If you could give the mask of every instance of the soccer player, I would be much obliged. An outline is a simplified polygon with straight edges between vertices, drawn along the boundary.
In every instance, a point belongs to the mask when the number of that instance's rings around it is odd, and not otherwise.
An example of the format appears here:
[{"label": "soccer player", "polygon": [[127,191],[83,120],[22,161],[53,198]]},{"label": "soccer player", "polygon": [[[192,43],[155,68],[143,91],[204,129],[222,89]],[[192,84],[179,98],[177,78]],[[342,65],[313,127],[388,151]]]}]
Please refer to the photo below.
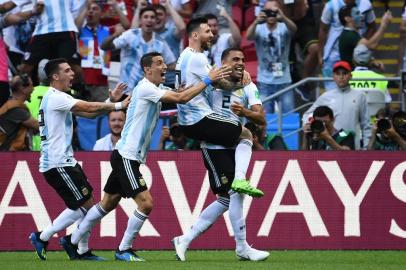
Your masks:
[{"label": "soccer player", "polygon": [[[229,215],[233,230],[236,243],[236,254],[242,260],[246,260],[257,261],[264,260],[269,256],[268,252],[255,249],[249,246],[246,240],[246,231],[245,220],[243,214],[243,199],[245,195],[236,192],[230,189],[234,175],[235,161],[234,157],[235,153],[235,149],[206,143],[202,143],[202,152],[205,165],[209,173],[210,185],[213,193],[217,195],[217,200],[204,209],[196,222],[186,234],[176,237],[172,240],[178,259],[182,261],[186,260],[185,254],[191,242],[215,223],[218,218],[229,209]],[[234,122],[244,123],[247,119],[259,125],[263,125],[265,121],[263,110],[257,87],[252,82],[243,88],[237,89],[232,92],[216,89],[210,93],[209,100],[214,112],[225,117]],[[235,48],[228,48],[221,55],[222,63],[231,67],[232,71],[229,80],[237,81],[242,77],[245,65],[243,52],[239,49]]]},{"label": "soccer player", "polygon": [[[39,117],[40,134],[42,142],[39,170],[44,176],[49,185],[53,188],[64,201],[67,207],[43,232],[33,232],[29,237],[40,259],[46,260],[46,249],[49,239],[56,233],[66,228],[75,222],[83,219],[89,209],[93,206],[92,187],[82,169],[73,156],[73,152],[71,144],[73,131],[72,113],[85,117],[94,117],[107,111],[123,109],[129,105],[129,98],[120,103],[87,102],[75,99],[68,94],[74,77],[74,73],[67,61],[61,58],[48,61],[44,69],[50,83],[50,88],[44,96],[40,106]],[[93,255],[88,246],[88,234],[80,244],[77,256],[71,259],[96,260],[103,260],[103,258]],[[120,83],[113,92],[115,95],[122,91],[125,85]]]},{"label": "soccer player", "polygon": [[82,237],[109,212],[116,208],[121,198],[132,198],[138,206],[134,213],[129,218],[126,230],[119,246],[115,253],[115,259],[122,261],[145,261],[138,257],[132,249],[132,243],[153,208],[153,199],[139,170],[139,165],[145,163],[153,131],[157,123],[162,102],[171,103],[185,103],[197,95],[213,82],[229,73],[226,67],[211,70],[201,83],[180,92],[176,92],[162,89],[157,86],[164,82],[167,68],[162,55],[156,51],[144,55],[141,59],[141,63],[144,73],[144,77],[135,88],[134,97],[129,106],[121,139],[117,142],[116,149],[112,152],[111,159],[112,171],[104,188],[104,195],[102,201],[91,208],[79,227],[71,235],[63,237],[62,241],[68,243],[64,247],[70,257],[76,257],[77,245]]},{"label": "soccer player", "polygon": [[[193,139],[207,142],[228,147],[238,144],[236,148],[235,155],[236,166],[234,180],[231,187],[234,191],[247,194],[254,197],[262,197],[264,192],[251,186],[246,179],[246,174],[252,153],[252,135],[250,131],[244,127],[238,122],[232,121],[213,112],[207,99],[207,92],[203,92],[186,104],[178,104],[178,122],[183,129],[186,136]],[[187,31],[189,38],[189,46],[181,53],[175,69],[181,71],[181,82],[187,86],[195,85],[201,82],[206,77],[210,67],[208,60],[203,52],[210,48],[213,36],[206,18],[197,18],[190,21],[187,26]],[[218,81],[215,85],[222,89],[231,90],[241,85],[241,77],[239,82],[225,80],[225,79]]]}]

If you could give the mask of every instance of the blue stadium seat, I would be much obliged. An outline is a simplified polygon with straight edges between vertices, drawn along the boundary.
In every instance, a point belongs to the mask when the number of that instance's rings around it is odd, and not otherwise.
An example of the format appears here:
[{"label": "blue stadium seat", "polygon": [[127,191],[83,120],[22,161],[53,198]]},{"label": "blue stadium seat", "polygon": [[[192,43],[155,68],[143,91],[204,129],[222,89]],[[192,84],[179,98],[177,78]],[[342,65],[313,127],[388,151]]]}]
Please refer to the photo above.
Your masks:
[{"label": "blue stadium seat", "polygon": [[76,117],[77,123],[77,133],[81,148],[86,151],[91,151],[96,141],[111,132],[108,125],[108,115],[104,115],[102,116],[98,116],[97,118],[91,119],[80,117]]},{"label": "blue stadium seat", "polygon": [[[285,137],[285,135],[292,132],[296,130],[300,127],[300,117],[299,113],[293,113],[283,118],[282,123],[282,135],[285,142],[289,150],[299,150],[299,135],[298,133]],[[275,134],[278,133],[278,127],[277,114],[272,114],[268,113],[266,114],[267,128],[267,133]]]}]

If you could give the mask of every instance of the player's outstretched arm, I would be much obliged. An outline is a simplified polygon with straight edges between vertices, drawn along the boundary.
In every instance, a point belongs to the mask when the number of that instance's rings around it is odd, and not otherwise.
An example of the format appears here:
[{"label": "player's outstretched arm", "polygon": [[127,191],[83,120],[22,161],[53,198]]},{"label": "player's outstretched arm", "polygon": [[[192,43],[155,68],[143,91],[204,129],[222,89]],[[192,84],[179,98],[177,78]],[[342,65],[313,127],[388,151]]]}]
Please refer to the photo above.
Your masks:
[{"label": "player's outstretched arm", "polygon": [[93,102],[80,101],[78,102],[72,107],[71,111],[76,115],[88,118],[93,118],[101,114],[105,113],[109,111],[125,109],[128,107],[130,101],[130,97],[127,97],[124,101],[120,102],[113,103]]},{"label": "player's outstretched arm", "polygon": [[182,104],[186,103],[203,91],[205,88],[214,82],[226,77],[231,73],[230,66],[224,66],[219,69],[212,69],[204,80],[196,85],[186,89],[180,89],[181,92],[167,91],[161,98],[161,102],[172,103],[178,103]]}]

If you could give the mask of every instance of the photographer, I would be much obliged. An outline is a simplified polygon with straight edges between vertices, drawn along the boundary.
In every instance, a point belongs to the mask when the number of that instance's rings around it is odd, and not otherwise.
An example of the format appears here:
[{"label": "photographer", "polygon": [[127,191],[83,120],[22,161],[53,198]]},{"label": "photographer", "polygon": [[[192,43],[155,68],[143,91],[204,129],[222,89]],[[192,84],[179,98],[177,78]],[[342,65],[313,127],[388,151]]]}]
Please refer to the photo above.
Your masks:
[{"label": "photographer", "polygon": [[384,150],[391,151],[402,150],[406,150],[406,113],[402,111],[393,114],[392,118],[389,117],[383,108],[376,113],[377,120],[372,129],[372,134],[368,146],[368,150]]},{"label": "photographer", "polygon": [[354,132],[350,131],[339,130],[337,131],[334,127],[334,116],[333,112],[329,107],[325,106],[319,106],[314,110],[312,120],[305,124],[304,129],[304,135],[302,149],[305,150],[352,150],[355,148],[354,143]]}]

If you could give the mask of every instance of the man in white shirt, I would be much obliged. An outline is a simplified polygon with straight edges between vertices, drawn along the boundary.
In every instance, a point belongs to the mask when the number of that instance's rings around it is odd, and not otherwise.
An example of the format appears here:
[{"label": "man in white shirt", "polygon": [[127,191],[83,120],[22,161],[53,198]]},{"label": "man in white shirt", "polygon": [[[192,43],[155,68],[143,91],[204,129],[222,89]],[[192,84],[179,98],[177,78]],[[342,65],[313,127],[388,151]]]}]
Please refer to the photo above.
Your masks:
[{"label": "man in white shirt", "polygon": [[108,115],[108,120],[109,126],[111,133],[108,134],[102,138],[96,141],[96,142],[93,148],[93,151],[111,151],[115,149],[116,144],[121,137],[121,132],[124,126],[126,114],[123,110],[118,110],[120,111],[111,111]]},{"label": "man in white shirt", "polygon": [[[236,243],[236,253],[238,257],[244,260],[258,261],[264,260],[269,256],[269,252],[258,250],[250,247],[246,240],[246,228],[245,219],[243,213],[243,200],[245,195],[235,192],[231,188],[235,171],[235,147],[227,148],[220,145],[213,145],[202,141],[202,152],[205,166],[209,173],[210,186],[217,199],[202,211],[198,219],[193,225],[190,230],[181,236],[176,237],[172,240],[178,259],[182,261],[186,260],[185,254],[190,243],[200,235],[210,228],[222,214],[229,210],[229,215],[233,230]],[[232,91],[228,91],[220,89],[216,89],[210,92],[209,99],[211,105],[214,111],[220,115],[239,122],[243,124],[247,119],[257,124],[262,125],[266,124],[262,105],[257,88],[252,81],[249,85]],[[244,70],[244,54],[240,49],[234,48],[229,48],[224,51],[221,57],[223,64],[231,66],[233,71],[229,79],[238,81],[241,77]]]},{"label": "man in white shirt", "polygon": [[63,238],[68,244],[65,249],[68,254],[76,254],[77,244],[106,214],[116,208],[121,198],[132,198],[138,207],[129,218],[127,227],[121,242],[115,253],[115,260],[132,262],[145,260],[136,255],[132,248],[132,244],[139,231],[153,208],[153,199],[139,170],[140,165],[145,163],[152,135],[158,120],[162,102],[171,103],[186,103],[205,89],[212,81],[216,81],[225,74],[226,68],[211,71],[204,81],[186,90],[179,92],[161,89],[157,87],[164,82],[167,67],[161,54],[156,52],[152,52],[144,55],[141,59],[141,64],[145,77],[140,81],[135,89],[133,98],[128,109],[122,136],[111,156],[112,171],[104,188],[105,192],[102,201],[91,208],[79,227],[70,235]]},{"label": "man in white shirt", "polygon": [[[125,109],[128,105],[129,99],[119,103],[113,103],[87,102],[76,99],[67,94],[70,90],[74,75],[73,71],[65,59],[52,59],[45,65],[45,71],[50,82],[50,88],[44,96],[41,103],[38,120],[40,128],[41,144],[41,152],[39,169],[48,183],[64,201],[67,207],[43,232],[33,232],[29,237],[40,259],[46,260],[46,249],[48,242],[54,234],[65,229],[72,224],[83,219],[89,209],[93,206],[92,187],[82,169],[73,156],[72,144],[73,128],[72,113],[85,117],[94,117],[102,113],[117,109]],[[80,244],[76,255],[70,257],[71,259],[90,260],[105,260],[91,253],[88,247],[88,234]],[[123,91],[124,84],[120,84],[113,92],[116,94]],[[65,245],[62,240],[61,245]]]}]

